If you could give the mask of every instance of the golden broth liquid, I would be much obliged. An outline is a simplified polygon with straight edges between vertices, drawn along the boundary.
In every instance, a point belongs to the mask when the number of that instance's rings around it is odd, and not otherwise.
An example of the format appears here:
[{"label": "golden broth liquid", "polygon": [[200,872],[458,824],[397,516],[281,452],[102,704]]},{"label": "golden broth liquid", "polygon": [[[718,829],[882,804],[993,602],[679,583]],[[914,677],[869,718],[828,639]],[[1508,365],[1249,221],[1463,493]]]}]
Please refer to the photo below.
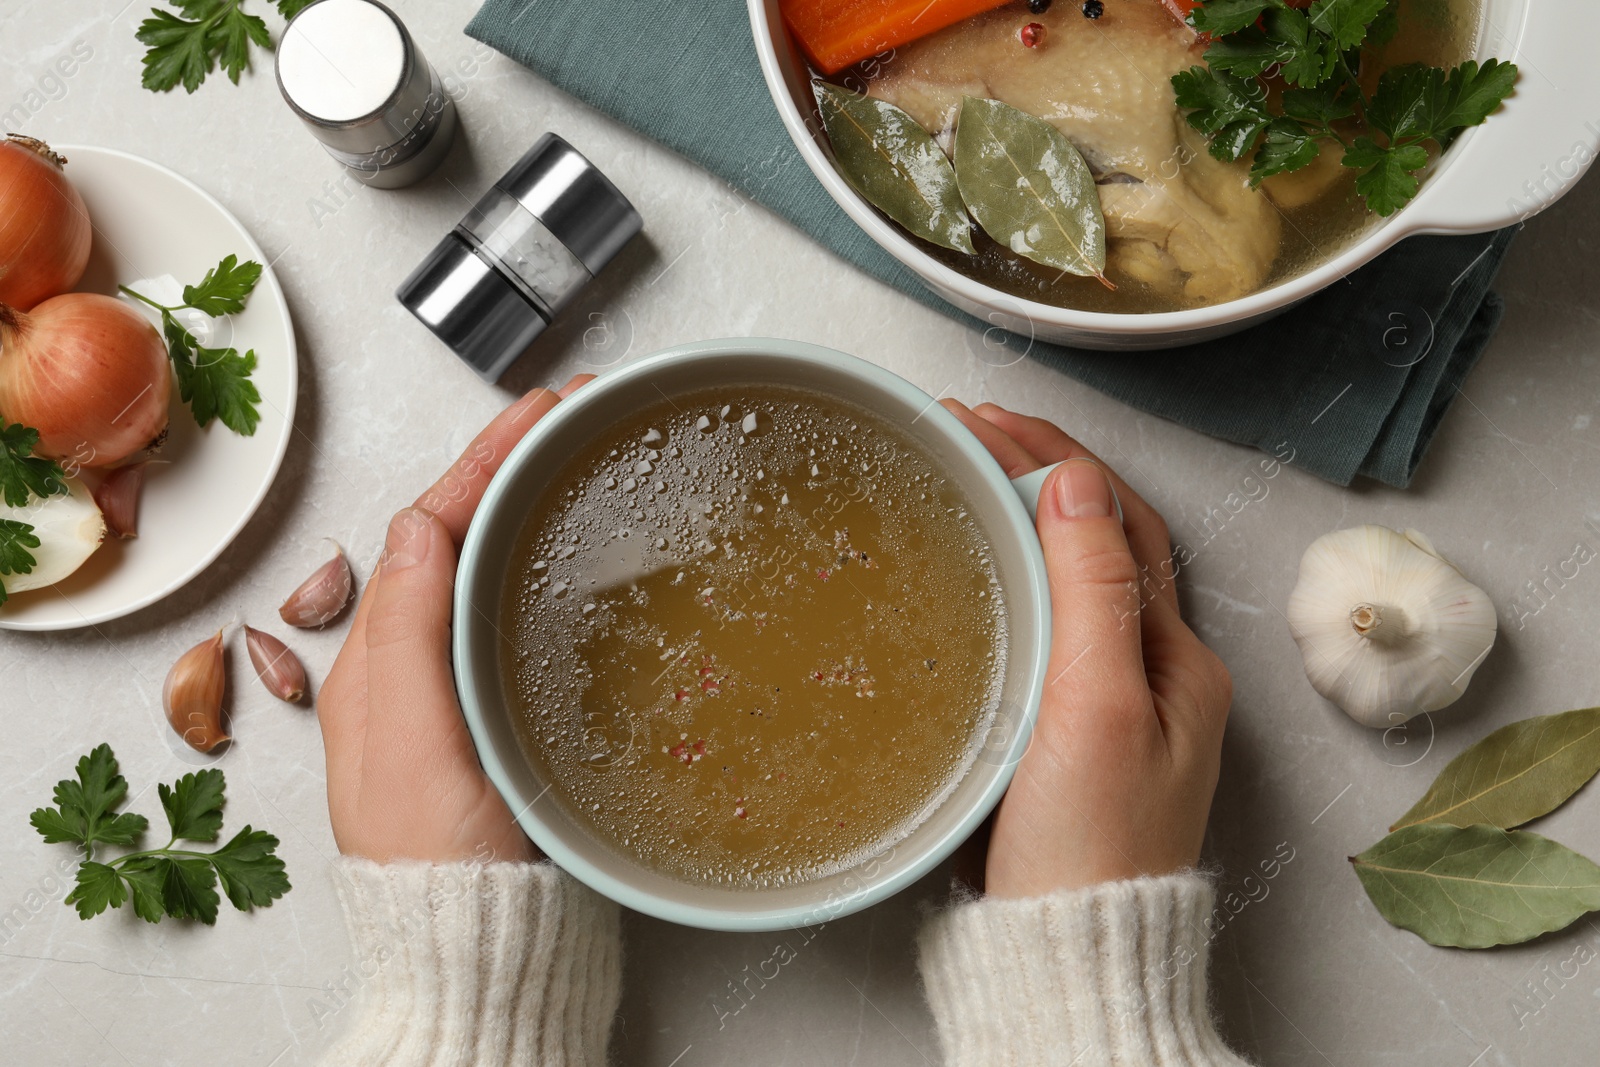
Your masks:
[{"label": "golden broth liquid", "polygon": [[503,683],[526,757],[552,787],[547,801],[561,804],[598,838],[662,872],[698,883],[743,887],[790,885],[847,868],[901,840],[959,781],[997,704],[1006,661],[1006,610],[987,542],[967,502],[903,433],[872,413],[812,393],[766,386],[710,390],[664,400],[605,430],[555,477],[520,532],[501,607]]},{"label": "golden broth liquid", "polygon": [[[1107,277],[1117,286],[1114,292],[1094,279],[1067,274],[1016,255],[979,231],[974,231],[975,257],[951,251],[911,237],[925,252],[959,272],[1016,297],[1087,311],[1121,313],[1160,313],[1192,307],[1111,267]],[[1337,256],[1380,222],[1354,189],[1358,171],[1347,168],[1322,194],[1303,206],[1277,209],[1284,222],[1279,254],[1263,288],[1288,280]],[[1482,0],[1401,0],[1398,35],[1384,48],[1366,52],[1362,82],[1370,94],[1384,69],[1417,61],[1446,69],[1472,58],[1481,22]],[[1344,123],[1347,141],[1366,131],[1363,123]],[[846,76],[845,83],[856,87],[870,80],[857,72],[854,82]],[[1501,58],[1511,59],[1502,41]],[[1195,63],[1203,62],[1200,51],[1195,52]],[[1495,41],[1486,51],[1495,54]],[[1324,151],[1341,152],[1335,145]]]}]

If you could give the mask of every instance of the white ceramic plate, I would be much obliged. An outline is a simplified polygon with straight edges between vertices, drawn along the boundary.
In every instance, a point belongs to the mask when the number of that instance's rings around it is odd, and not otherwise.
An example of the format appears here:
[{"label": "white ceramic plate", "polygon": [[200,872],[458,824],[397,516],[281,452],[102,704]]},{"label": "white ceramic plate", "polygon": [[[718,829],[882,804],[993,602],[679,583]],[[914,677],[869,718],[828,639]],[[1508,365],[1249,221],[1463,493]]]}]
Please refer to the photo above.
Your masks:
[{"label": "white ceramic plate", "polygon": [[[0,610],[0,629],[40,631],[67,629],[105,622],[142,609],[180,588],[212,563],[255,513],[278,471],[292,431],[298,380],[297,357],[290,315],[280,285],[268,265],[243,314],[219,322],[209,346],[229,345],[256,352],[258,363],[253,378],[262,397],[260,423],[253,437],[241,437],[216,421],[202,431],[174,393],[170,434],[155,463],[147,469],[138,537],[127,541],[108,540],[83,568],[55,587],[14,595]],[[194,285],[228,253],[267,264],[269,260],[242,225],[221,204],[190,181],[153,162],[117,150],[88,146],[54,145],[68,160],[66,171],[85,199],[94,228],[94,250],[80,289],[115,294],[117,284],[129,284],[168,304],[149,282],[165,278]]]}]

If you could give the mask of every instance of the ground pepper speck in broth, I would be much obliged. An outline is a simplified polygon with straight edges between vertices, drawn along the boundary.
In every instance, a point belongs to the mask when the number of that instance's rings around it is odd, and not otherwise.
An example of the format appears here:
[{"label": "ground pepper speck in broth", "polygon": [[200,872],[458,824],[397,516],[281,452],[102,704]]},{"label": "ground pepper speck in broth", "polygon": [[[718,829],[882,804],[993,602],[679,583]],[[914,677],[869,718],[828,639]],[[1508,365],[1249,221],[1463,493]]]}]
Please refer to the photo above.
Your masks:
[{"label": "ground pepper speck in broth", "polygon": [[742,887],[781,886],[843,870],[901,840],[958,783],[997,704],[1006,658],[1006,611],[987,541],[965,498],[903,433],[878,416],[817,393],[763,386],[690,393],[642,410],[610,428],[554,478],[520,533],[501,608],[503,681],[525,754],[560,803],[597,837],[659,871],[693,882]]}]

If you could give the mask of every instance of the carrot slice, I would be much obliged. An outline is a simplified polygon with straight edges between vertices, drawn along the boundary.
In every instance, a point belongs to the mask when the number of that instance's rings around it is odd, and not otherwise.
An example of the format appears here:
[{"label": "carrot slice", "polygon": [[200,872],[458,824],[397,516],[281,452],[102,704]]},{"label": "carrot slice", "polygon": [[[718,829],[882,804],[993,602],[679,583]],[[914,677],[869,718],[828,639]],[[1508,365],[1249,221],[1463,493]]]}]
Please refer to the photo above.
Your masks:
[{"label": "carrot slice", "polygon": [[871,56],[932,33],[967,18],[1000,7],[1007,0],[780,0],[780,8],[790,31],[813,65],[825,74],[831,74]]}]

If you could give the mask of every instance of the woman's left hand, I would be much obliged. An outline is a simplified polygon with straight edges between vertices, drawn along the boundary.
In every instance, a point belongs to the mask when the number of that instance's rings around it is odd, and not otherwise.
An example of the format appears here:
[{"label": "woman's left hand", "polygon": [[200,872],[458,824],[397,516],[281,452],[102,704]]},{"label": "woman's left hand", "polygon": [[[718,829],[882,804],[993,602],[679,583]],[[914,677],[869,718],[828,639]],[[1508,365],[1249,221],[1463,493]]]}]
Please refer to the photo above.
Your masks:
[{"label": "woman's left hand", "polygon": [[442,863],[469,860],[536,860],[539,855],[480,766],[456,696],[450,654],[452,598],[459,548],[487,485],[511,449],[537,421],[593,376],[580,374],[557,392],[538,388],[496,417],[431,489],[391,521],[383,555],[364,592],[349,634],[317,701],[326,754],[330,818],[340,852],[381,862],[404,858]]}]

